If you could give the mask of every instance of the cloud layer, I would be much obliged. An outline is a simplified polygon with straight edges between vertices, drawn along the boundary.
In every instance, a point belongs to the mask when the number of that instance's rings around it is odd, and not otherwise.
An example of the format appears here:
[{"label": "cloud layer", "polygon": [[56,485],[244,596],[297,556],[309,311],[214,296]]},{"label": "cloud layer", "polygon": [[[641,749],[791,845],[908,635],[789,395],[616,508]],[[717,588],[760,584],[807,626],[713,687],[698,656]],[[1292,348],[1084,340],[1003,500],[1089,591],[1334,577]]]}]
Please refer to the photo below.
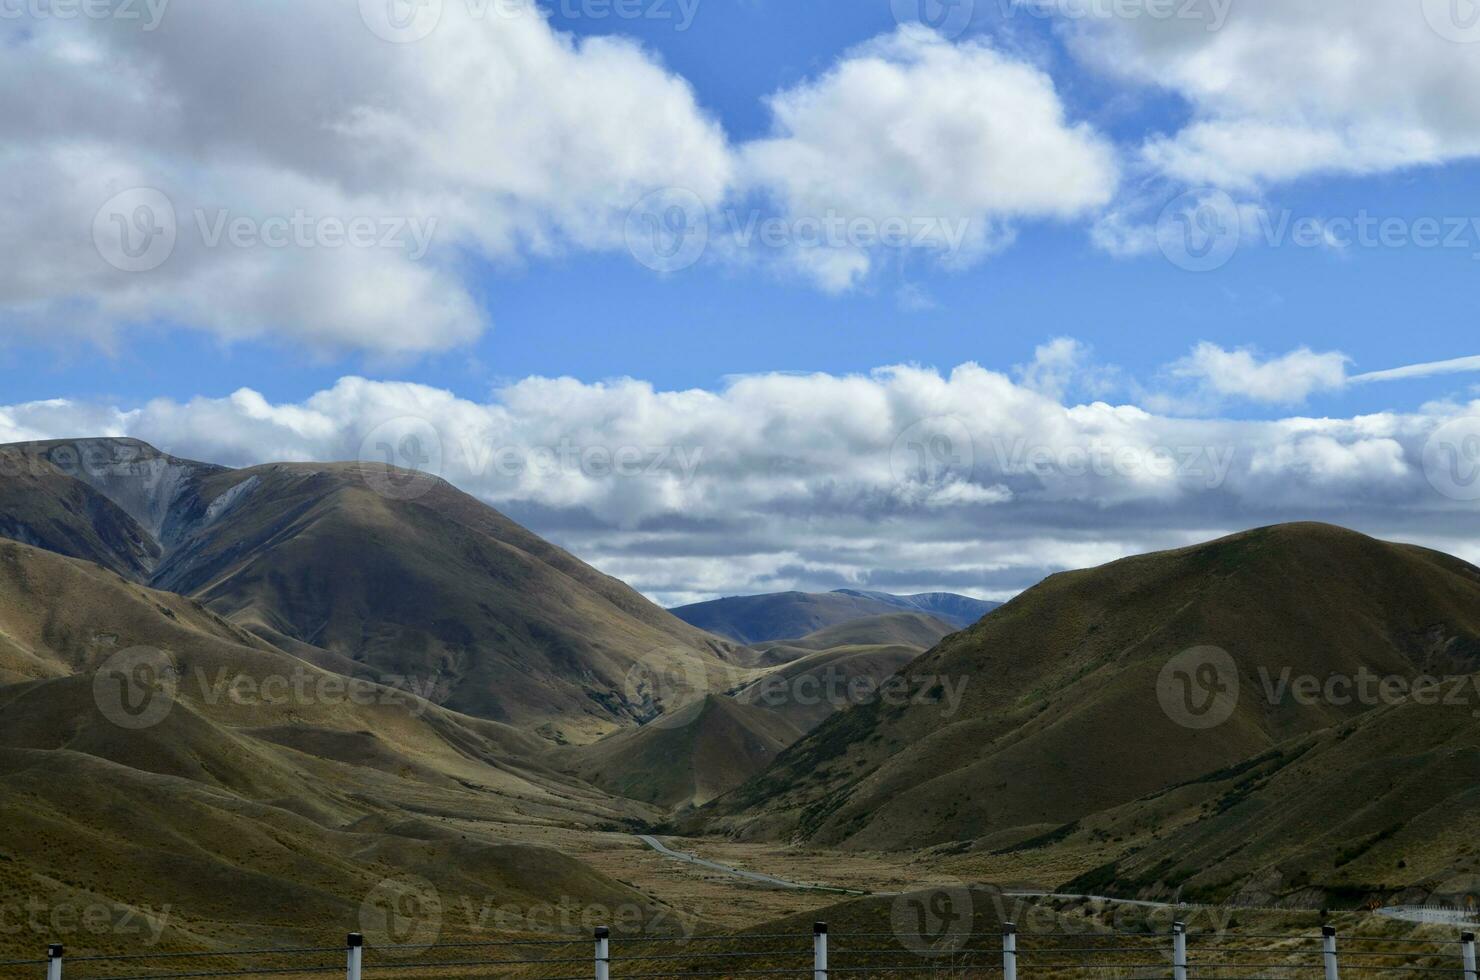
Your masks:
[{"label": "cloud layer", "polygon": [[[615,35],[579,39],[553,30],[532,0],[455,0],[412,6],[368,0],[278,0],[226,5],[99,0],[81,17],[50,16],[44,3],[0,20],[0,177],[9,189],[0,240],[0,327],[8,337],[113,340],[122,329],[159,326],[201,330],[226,340],[281,338],[315,350],[411,356],[465,346],[484,334],[494,316],[478,282],[485,262],[516,262],[576,250],[621,251],[663,272],[703,259],[797,274],[829,291],[847,290],[914,253],[960,268],[1008,246],[1025,222],[1083,220],[1101,245],[1126,256],[1155,250],[1148,221],[1179,189],[1221,187],[1247,200],[1300,177],[1371,174],[1480,156],[1480,34],[1452,0],[1333,4],[1325,0],[1177,1],[1015,0],[1003,10],[1032,9],[1051,17],[1070,55],[1034,60],[1003,40],[974,35],[950,39],[908,24],[822,62],[812,75],[767,95],[771,132],[751,142],[735,142],[689,84],[649,50]],[[1189,110],[1169,131],[1121,125],[1114,140],[1066,106],[1064,80],[1075,60],[1102,73],[1075,91],[1093,93],[1105,118],[1123,118],[1127,98],[1169,91]],[[900,296],[905,309],[928,302],[919,291]],[[704,221],[708,251],[689,248]]]},{"label": "cloud layer", "polygon": [[[1319,0],[1207,0],[1170,4],[1060,3],[1056,0],[1025,0],[1083,12],[1061,22],[1075,52],[1112,76],[1170,90],[1186,99],[1194,118],[1178,132],[1146,138],[1139,153],[1151,169],[1184,183],[1250,189],[1316,174],[1372,174],[1407,166],[1437,164],[1480,154],[1480,65],[1473,42],[1480,41],[1480,23],[1466,23],[1464,5],[1447,0],[1337,4]],[[1155,5],[1173,16],[1150,16]]]},{"label": "cloud layer", "polygon": [[[531,2],[446,3],[433,30],[401,39],[348,2],[271,0],[248,4],[171,4],[152,29],[122,16],[1,22],[0,121],[5,139],[0,174],[12,191],[0,245],[11,259],[0,273],[0,309],[11,328],[103,334],[121,325],[164,322],[212,332],[228,340],[277,334],[317,348],[409,353],[446,349],[473,340],[487,325],[461,266],[470,258],[619,246],[627,209],[653,186],[681,185],[713,203],[730,183],[731,154],[720,127],[699,107],[690,86],[633,44],[609,37],[577,41],[553,31]],[[405,225],[432,229],[429,250],[417,248]],[[359,221],[370,233],[346,245],[344,225]]]},{"label": "cloud layer", "polygon": [[857,284],[881,249],[924,250],[962,264],[1004,239],[1012,219],[1068,216],[1108,200],[1116,179],[1111,151],[1086,125],[1068,122],[1050,77],[977,41],[954,45],[923,29],[905,27],[845,56],[825,75],[771,96],[776,134],[735,148],[686,82],[637,45],[615,37],[574,38],[554,31],[531,0],[428,4],[407,24],[385,18],[396,5],[309,0],[228,5],[164,4],[155,23],[125,17],[145,6],[112,0],[115,16],[0,20],[7,57],[0,69],[0,175],[13,190],[0,244],[12,259],[0,273],[0,320],[12,335],[72,333],[105,340],[122,327],[160,324],[207,331],[225,339],[287,338],[314,349],[409,355],[467,345],[490,326],[470,271],[479,260],[513,260],[565,251],[630,249],[648,264],[672,242],[641,243],[642,235],[691,235],[692,227],[671,228],[673,194],[698,216],[727,214],[731,232],[772,220],[778,235],[718,237],[709,258],[796,269],[834,291]]},{"label": "cloud layer", "polygon": [[[133,411],[59,400],[0,408],[0,441],[106,434],[138,436],[176,454],[237,465],[276,460],[394,459],[431,469],[661,601],[675,603],[719,594],[860,586],[902,591],[944,588],[1000,598],[1047,574],[1267,523],[1318,518],[1480,559],[1480,537],[1453,534],[1480,498],[1480,402],[1342,419],[1204,420],[1156,414],[1134,404],[1074,403],[1053,394],[1066,382],[1028,384],[970,363],[949,372],[895,366],[864,375],[761,375],[741,378],[718,390],[660,391],[636,379],[594,385],[562,378],[527,378],[478,403],[426,386],[348,378],[300,403],[274,404],[245,388],[228,398],[154,402]],[[1071,349],[1045,347],[1044,364],[1062,368]]]}]

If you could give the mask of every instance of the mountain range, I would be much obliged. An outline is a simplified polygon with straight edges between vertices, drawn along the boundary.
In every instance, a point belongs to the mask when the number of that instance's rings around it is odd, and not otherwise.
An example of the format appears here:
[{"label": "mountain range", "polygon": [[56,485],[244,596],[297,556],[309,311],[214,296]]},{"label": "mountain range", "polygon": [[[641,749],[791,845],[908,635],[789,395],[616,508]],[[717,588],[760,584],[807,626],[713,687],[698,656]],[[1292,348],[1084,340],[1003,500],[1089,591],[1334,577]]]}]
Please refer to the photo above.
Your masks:
[{"label": "mountain range", "polygon": [[[1480,730],[1471,696],[1459,704],[1421,704],[1412,698],[1294,697],[1288,683],[1333,678],[1452,678],[1452,690],[1468,692],[1480,665],[1480,569],[1446,555],[1322,525],[1290,525],[1253,531],[1198,546],[1053,576],[904,667],[900,676],[918,696],[894,705],[875,701],[834,715],[780,755],[768,769],[694,817],[709,832],[867,850],[942,847],[980,854],[1072,851],[1085,868],[1082,888],[1158,895],[1183,887],[1210,898],[1246,891],[1282,895],[1313,883],[1355,890],[1452,872],[1456,854],[1443,843],[1457,827],[1475,828],[1480,798]],[[1166,670],[1189,657],[1188,677],[1236,694],[1214,726],[1185,713],[1177,677]],[[944,681],[965,690],[955,711],[935,695]]]},{"label": "mountain range", "polygon": [[646,658],[678,659],[699,674],[724,667],[734,646],[685,624],[639,595],[440,480],[429,480],[413,500],[379,491],[360,465],[276,464],[237,470],[180,460],[132,440],[82,440],[0,448],[0,468],[18,477],[0,480],[0,532],[18,541],[95,563],[137,583],[191,597],[222,618],[297,657],[342,674],[400,681],[434,693],[439,703],[466,714],[535,729],[558,741],[588,741],[633,722],[652,708],[627,692],[627,675]]},{"label": "mountain range", "polygon": [[962,880],[1029,880],[1090,893],[1311,905],[1359,901],[1479,873],[1480,699],[1294,697],[1308,679],[1452,677],[1461,695],[1480,671],[1480,571],[1457,558],[1324,525],[1266,527],[1195,546],[1052,576],[999,608],[954,595],[788,594],[719,600],[668,612],[453,487],[424,475],[354,464],[276,464],[236,469],[178,459],[137,441],[100,439],[0,447],[0,798],[12,832],[0,846],[0,895],[189,905],[166,941],[184,949],[250,938],[248,926],[302,936],[354,918],[359,900],[385,879],[425,881],[448,893],[531,901],[555,881],[569,899],[658,909],[659,901],[555,847],[513,838],[511,826],[598,835],[658,828],[836,852],[903,853]]},{"label": "mountain range", "polygon": [[673,608],[668,611],[693,626],[746,645],[793,639],[833,626],[892,613],[911,612],[931,616],[958,630],[973,623],[1001,604],[949,593],[931,593],[908,596],[853,590],[838,590],[826,593],[791,592],[729,597]]}]

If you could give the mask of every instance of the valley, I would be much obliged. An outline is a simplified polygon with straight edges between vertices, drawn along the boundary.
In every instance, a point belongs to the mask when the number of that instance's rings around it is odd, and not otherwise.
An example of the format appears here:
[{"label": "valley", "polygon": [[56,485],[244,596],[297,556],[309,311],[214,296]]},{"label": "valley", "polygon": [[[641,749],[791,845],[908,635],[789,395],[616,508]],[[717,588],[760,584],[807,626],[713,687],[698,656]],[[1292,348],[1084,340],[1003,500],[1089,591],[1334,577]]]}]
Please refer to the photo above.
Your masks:
[{"label": "valley", "polygon": [[[0,932],[0,953],[24,957],[55,938],[56,917],[34,925],[22,909],[96,909],[102,918],[157,922],[145,937],[116,928],[65,937],[82,950],[195,950],[308,943],[380,923],[382,946],[416,926],[442,940],[586,933],[598,923],[631,932],[685,935],[762,929],[825,914],[876,916],[900,895],[986,887],[1027,914],[1095,918],[1115,909],[1229,908],[1240,922],[1290,929],[1383,907],[1448,909],[1480,889],[1480,731],[1472,705],[1418,697],[1422,677],[1471,677],[1480,671],[1480,570],[1438,552],[1378,541],[1328,525],[1285,525],[1052,577],[1000,607],[942,594],[786,593],[669,612],[446,484],[430,481],[408,500],[359,466],[284,464],[237,470],[180,460],[128,440],[0,447],[0,616],[0,911],[20,928]],[[1271,679],[1363,675],[1405,679],[1405,695],[1373,703],[1273,696]],[[1175,667],[1184,662],[1222,717],[1184,716]],[[1384,935],[1430,926],[1383,915]]]}]

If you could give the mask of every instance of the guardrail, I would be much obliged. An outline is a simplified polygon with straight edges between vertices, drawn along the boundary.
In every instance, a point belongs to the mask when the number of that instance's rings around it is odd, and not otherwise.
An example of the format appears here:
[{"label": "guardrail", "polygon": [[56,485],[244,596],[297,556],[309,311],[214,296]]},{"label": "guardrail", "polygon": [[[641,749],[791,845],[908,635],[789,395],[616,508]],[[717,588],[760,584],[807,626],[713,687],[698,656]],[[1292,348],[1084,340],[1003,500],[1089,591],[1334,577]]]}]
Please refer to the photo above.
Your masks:
[{"label": "guardrail", "polygon": [[924,973],[949,978],[986,974],[1006,980],[1094,976],[1157,980],[1301,980],[1308,976],[1339,980],[1344,971],[1361,980],[1383,975],[1420,980],[1422,975],[1449,975],[1455,980],[1479,980],[1475,933],[1465,932],[1453,940],[1348,936],[1339,944],[1336,929],[1326,926],[1320,934],[1190,933],[1179,921],[1168,934],[1138,933],[1024,934],[1009,922],[999,935],[946,933],[933,940],[918,936],[903,944],[899,933],[848,932],[829,935],[826,923],[815,923],[809,947],[805,934],[786,933],[707,936],[613,936],[607,927],[597,928],[591,940],[520,940],[367,946],[361,934],[350,934],[344,947],[305,947],[182,953],[103,954],[67,957],[62,945],[49,945],[45,959],[0,961],[0,968],[44,967],[46,980],[74,980],[194,980],[234,977],[314,978],[343,971],[345,979],[432,977],[502,977],[553,980],[666,980],[689,977],[810,977],[815,980],[862,975],[908,978]]}]

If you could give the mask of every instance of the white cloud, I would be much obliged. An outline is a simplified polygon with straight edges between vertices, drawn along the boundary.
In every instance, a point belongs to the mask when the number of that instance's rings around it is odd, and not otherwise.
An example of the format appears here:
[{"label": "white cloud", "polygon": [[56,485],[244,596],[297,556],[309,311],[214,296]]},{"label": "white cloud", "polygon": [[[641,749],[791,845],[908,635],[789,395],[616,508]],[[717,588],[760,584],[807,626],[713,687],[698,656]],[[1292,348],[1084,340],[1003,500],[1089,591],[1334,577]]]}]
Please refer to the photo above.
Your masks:
[{"label": "white cloud", "polygon": [[[0,67],[0,178],[16,189],[0,243],[11,260],[0,272],[0,320],[11,337],[113,340],[121,329],[158,326],[204,330],[227,341],[284,338],[316,350],[411,355],[465,346],[489,328],[489,316],[468,278],[479,262],[628,246],[632,208],[655,192],[681,190],[711,217],[711,260],[784,267],[834,292],[858,286],[885,253],[925,252],[958,266],[1007,245],[1019,220],[1071,218],[1110,200],[1117,178],[1113,149],[1089,125],[1070,121],[1048,74],[979,42],[951,43],[922,28],[903,28],[847,53],[823,76],[772,95],[773,135],[736,149],[687,84],[637,45],[614,37],[575,38],[553,31],[532,0],[441,4],[440,24],[413,43],[389,43],[366,26],[352,2],[305,0],[227,5],[169,4],[154,31],[117,18],[5,19],[0,26],[7,57]],[[371,227],[362,247],[343,245],[346,224]],[[750,218],[773,218],[782,231],[772,243]]]},{"label": "white cloud", "polygon": [[1197,345],[1190,354],[1170,367],[1172,377],[1194,381],[1203,391],[1217,396],[1240,398],[1260,403],[1289,405],[1301,403],[1314,393],[1340,389],[1346,385],[1349,357],[1338,352],[1318,353],[1303,347],[1280,356],[1263,359],[1254,351],[1244,349],[1229,351],[1211,343],[1204,342]]},{"label": "white cloud", "polygon": [[[1010,241],[1012,222],[1027,218],[1071,218],[1108,202],[1117,184],[1117,166],[1112,148],[1087,124],[1070,121],[1052,79],[1036,67],[1001,53],[982,41],[951,43],[920,27],[904,27],[848,53],[824,75],[771,96],[773,136],[746,145],[741,152],[741,180],[773,197],[791,222],[837,217],[877,227],[890,220],[907,222],[922,244],[948,263],[963,264]],[[817,247],[793,249],[790,257],[826,288],[840,290],[856,284],[872,268],[875,251],[846,237]]]},{"label": "white cloud", "polygon": [[1442,22],[1446,0],[1334,4],[1326,0],[1253,0],[1233,4],[1225,23],[1215,30],[1203,17],[1115,17],[1110,5],[1088,5],[1091,14],[1062,22],[1080,56],[1113,75],[1172,90],[1188,99],[1195,117],[1182,131],[1147,140],[1143,156],[1152,167],[1180,181],[1242,189],[1321,173],[1366,174],[1417,165],[1435,164],[1480,154],[1480,62],[1473,46],[1454,41],[1454,25]]},{"label": "white cloud", "polygon": [[[488,325],[463,276],[465,255],[500,258],[565,248],[619,248],[627,209],[651,188],[680,184],[716,204],[730,182],[732,159],[723,132],[698,106],[690,86],[633,44],[614,38],[575,39],[552,31],[532,2],[445,3],[439,27],[415,43],[391,44],[368,29],[354,3],[307,0],[298,3],[172,4],[152,32],[119,18],[6,19],[0,27],[6,57],[0,65],[0,175],[12,192],[0,244],[8,259],[0,273],[0,313],[10,330],[107,336],[118,326],[161,322],[208,331],[229,340],[274,335],[326,350],[360,349],[400,354],[447,349],[475,339]],[[179,231],[173,254],[151,271],[120,272],[94,251],[94,216],[113,195],[140,186],[163,190],[174,208]],[[198,227],[196,212],[246,219],[369,219],[378,225],[370,247],[337,246],[319,235],[295,236],[286,247],[211,245]],[[423,258],[380,226],[409,219],[434,228],[430,252]],[[160,228],[162,208],[143,215],[126,199],[120,218]]]},{"label": "white cloud", "polygon": [[[987,595],[1011,594],[1046,573],[1285,519],[1325,519],[1391,538],[1440,538],[1474,507],[1444,496],[1425,477],[1424,445],[1445,420],[1480,413],[1480,402],[1350,418],[1249,421],[1179,418],[1133,404],[1067,403],[971,363],[947,373],[897,366],[862,375],[760,375],[737,378],[719,390],[662,391],[635,379],[592,385],[567,378],[526,378],[480,403],[428,386],[348,378],[297,403],[274,403],[247,389],[225,398],[151,402],[135,409],[57,401],[0,407],[0,439],[64,437],[86,433],[131,434],[180,455],[239,465],[269,460],[355,460],[370,433],[391,419],[421,418],[437,432],[443,476],[650,594],[672,602],[720,593],[865,586],[904,591],[947,588]],[[1284,382],[1262,379],[1253,387],[1270,394],[1293,390]],[[1449,550],[1476,549],[1480,542],[1458,539]]]},{"label": "white cloud", "polygon": [[1448,374],[1480,372],[1480,356],[1470,356],[1441,361],[1416,364],[1392,369],[1370,372],[1354,376],[1350,379],[1352,383],[1366,383],[1382,381],[1416,379]]},{"label": "white cloud", "polygon": [[1060,337],[1036,347],[1033,362],[1014,367],[1013,374],[1024,387],[1061,401],[1071,392],[1096,397],[1106,396],[1118,386],[1120,371],[1113,366],[1093,363],[1091,348],[1074,338]]}]

